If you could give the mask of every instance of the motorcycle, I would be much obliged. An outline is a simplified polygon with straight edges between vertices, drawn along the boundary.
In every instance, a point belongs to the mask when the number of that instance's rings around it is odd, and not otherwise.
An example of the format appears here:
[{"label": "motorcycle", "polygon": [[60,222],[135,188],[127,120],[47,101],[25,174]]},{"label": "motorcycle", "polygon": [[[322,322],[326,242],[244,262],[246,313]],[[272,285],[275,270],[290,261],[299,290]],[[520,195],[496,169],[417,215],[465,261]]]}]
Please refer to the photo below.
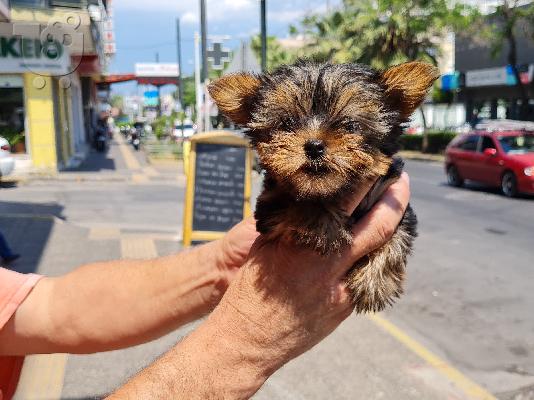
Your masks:
[{"label": "motorcycle", "polygon": [[99,134],[96,138],[96,150],[99,152],[105,152],[105,151],[107,147],[107,137],[103,134]]},{"label": "motorcycle", "polygon": [[138,130],[134,128],[135,129],[132,129],[130,136],[130,141],[133,147],[136,151],[139,151],[140,147],[140,136]]}]

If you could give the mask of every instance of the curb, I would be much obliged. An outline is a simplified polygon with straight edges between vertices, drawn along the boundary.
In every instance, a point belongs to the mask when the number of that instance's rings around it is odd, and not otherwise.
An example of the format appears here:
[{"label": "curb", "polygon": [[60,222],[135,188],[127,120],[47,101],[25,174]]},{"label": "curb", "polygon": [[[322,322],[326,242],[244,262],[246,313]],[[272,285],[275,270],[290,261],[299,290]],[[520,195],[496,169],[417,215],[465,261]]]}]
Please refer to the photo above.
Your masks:
[{"label": "curb", "polygon": [[441,163],[445,162],[445,156],[440,154],[427,154],[419,152],[411,151],[401,151],[398,153],[403,159],[410,160],[421,161],[428,162]]}]

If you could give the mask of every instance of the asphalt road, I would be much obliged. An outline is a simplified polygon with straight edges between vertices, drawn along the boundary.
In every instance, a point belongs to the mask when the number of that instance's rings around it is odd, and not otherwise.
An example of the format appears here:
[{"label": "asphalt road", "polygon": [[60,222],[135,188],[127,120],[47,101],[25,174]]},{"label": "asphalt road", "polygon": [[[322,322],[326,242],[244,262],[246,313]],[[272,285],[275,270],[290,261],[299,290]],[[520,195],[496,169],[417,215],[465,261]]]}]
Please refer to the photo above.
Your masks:
[{"label": "asphalt road", "polygon": [[[494,190],[477,187],[453,188],[447,186],[441,166],[435,163],[407,162],[412,184],[412,203],[419,217],[420,228],[414,257],[410,260],[406,295],[384,316],[412,338],[473,381],[487,389],[499,399],[534,400],[534,215],[534,198],[506,199]],[[128,249],[147,248],[158,256],[179,250],[183,206],[184,180],[176,166],[148,167],[141,154],[124,157],[124,148],[113,146],[107,158],[96,155],[85,170],[64,174],[60,180],[36,181],[20,186],[0,188],[0,225],[12,243],[16,243],[25,256],[17,265],[18,270],[58,275],[71,270],[82,263],[128,256]],[[439,377],[443,368],[431,367],[390,336],[380,330],[369,319],[351,317],[332,337],[303,357],[288,365],[271,379],[257,397],[261,399],[361,399],[454,399],[473,398],[453,389],[450,382]],[[130,350],[92,356],[71,356],[46,362],[39,368],[63,370],[59,393],[63,399],[80,399],[105,394],[151,361],[191,330],[190,326],[153,343]]]},{"label": "asphalt road", "polygon": [[388,317],[442,355],[469,376],[503,398],[514,398],[518,393],[534,398],[534,219],[534,198],[508,199],[500,195],[497,190],[471,185],[466,188],[452,188],[447,186],[441,165],[436,163],[407,162],[407,171],[411,174],[412,202],[420,221],[420,236],[416,243],[415,255],[409,264],[407,293],[393,309],[387,312]]}]

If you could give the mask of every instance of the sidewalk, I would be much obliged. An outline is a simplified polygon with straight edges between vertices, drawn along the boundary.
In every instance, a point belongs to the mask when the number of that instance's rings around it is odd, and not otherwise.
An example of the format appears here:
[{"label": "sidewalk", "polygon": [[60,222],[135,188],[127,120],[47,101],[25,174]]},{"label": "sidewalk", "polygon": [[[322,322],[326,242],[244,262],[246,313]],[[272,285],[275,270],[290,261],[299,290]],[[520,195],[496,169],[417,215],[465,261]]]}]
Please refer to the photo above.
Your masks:
[{"label": "sidewalk", "polygon": [[[182,213],[182,184],[176,182],[177,166],[150,166],[143,163],[142,153],[136,153],[119,141],[103,159],[97,153],[79,170],[62,173],[71,178],[54,182],[50,189],[50,182],[31,181],[27,187],[7,189],[11,191],[22,190],[25,196],[45,190],[62,190],[58,198],[86,199],[89,203],[100,200],[103,192],[106,197],[98,218],[104,218],[106,225],[100,225],[90,213],[84,214],[85,220],[72,220],[73,213],[68,202],[28,203],[32,200],[0,202],[0,225],[8,239],[25,257],[13,266],[21,272],[35,272],[53,276],[62,275],[85,263],[123,258],[150,258],[180,251],[180,244],[176,237],[161,231],[163,218]],[[400,329],[381,314],[374,317],[352,316],[332,335],[309,352],[288,364],[274,375],[254,398],[259,399],[369,399],[420,400],[496,399],[448,363],[444,354],[433,354],[418,340]],[[27,359],[16,399],[90,399],[103,397],[150,363],[195,328],[196,322],[156,341],[130,349],[88,356],[56,355],[33,356]],[[125,223],[140,226],[136,214],[148,221],[152,214],[152,225],[143,224],[144,230],[124,230]],[[108,218],[109,210],[123,210],[125,201],[135,213],[123,212],[113,220]],[[99,182],[100,176],[118,181]],[[395,307],[387,313],[395,316]],[[174,184],[161,184],[162,179]]]}]

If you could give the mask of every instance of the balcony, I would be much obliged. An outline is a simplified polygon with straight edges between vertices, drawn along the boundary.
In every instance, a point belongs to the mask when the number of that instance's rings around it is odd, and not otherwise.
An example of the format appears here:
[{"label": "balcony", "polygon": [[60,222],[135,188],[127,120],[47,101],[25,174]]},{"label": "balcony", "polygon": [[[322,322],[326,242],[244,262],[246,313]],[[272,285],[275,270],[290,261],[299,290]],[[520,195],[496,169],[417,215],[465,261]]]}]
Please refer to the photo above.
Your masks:
[{"label": "balcony", "polygon": [[9,20],[10,16],[9,0],[0,0],[0,21],[5,21]]},{"label": "balcony", "polygon": [[84,57],[88,56],[102,58],[103,54],[101,39],[101,31],[99,19],[105,12],[105,2],[99,6],[97,0],[11,0],[11,22],[14,23],[40,24],[42,30],[52,26],[55,22],[62,24],[67,28],[62,30],[65,34],[69,34],[70,29],[68,24],[80,23],[74,32],[81,33],[83,40],[73,40],[69,47],[70,55],[74,57]]}]

